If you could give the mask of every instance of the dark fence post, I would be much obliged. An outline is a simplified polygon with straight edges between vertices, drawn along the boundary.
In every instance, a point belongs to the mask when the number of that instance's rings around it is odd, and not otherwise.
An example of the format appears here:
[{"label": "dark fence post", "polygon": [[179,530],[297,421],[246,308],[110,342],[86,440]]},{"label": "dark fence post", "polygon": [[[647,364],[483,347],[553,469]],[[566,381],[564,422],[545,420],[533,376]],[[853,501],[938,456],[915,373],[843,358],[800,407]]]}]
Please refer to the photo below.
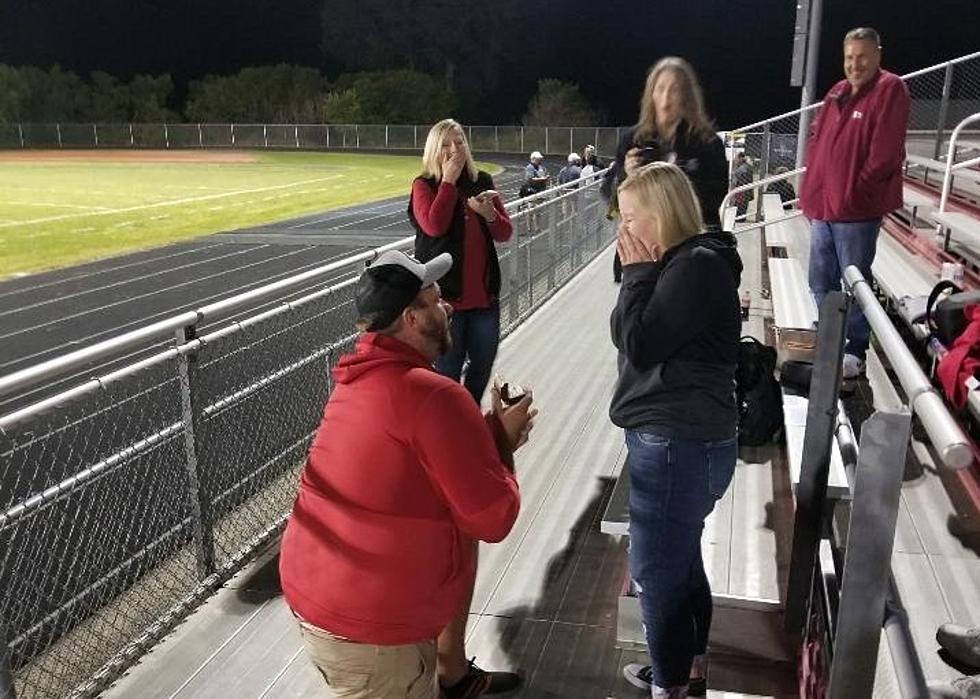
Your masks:
[{"label": "dark fence post", "polygon": [[849,299],[843,292],[834,291],[827,294],[820,308],[815,361],[811,381],[800,477],[796,492],[796,506],[792,550],[788,583],[784,627],[787,632],[798,638],[803,630],[810,600],[816,559],[823,530],[831,449],[837,418],[837,404],[841,381],[841,366]]},{"label": "dark fence post", "polygon": [[892,549],[911,425],[911,413],[904,409],[894,413],[877,412],[862,424],[858,461],[853,492],[830,678],[829,697],[852,697],[871,696],[873,692],[879,644],[889,588]]},{"label": "dark fence post", "polygon": [[0,628],[0,699],[16,699],[16,693],[12,668],[9,647],[6,635],[1,626]]},{"label": "dark fence post", "polygon": [[[188,486],[188,493],[194,537],[197,549],[198,574],[202,580],[216,570],[213,517],[205,483],[202,483],[199,455],[199,440],[201,432],[200,418],[203,413],[198,403],[199,381],[197,377],[198,357],[195,351],[180,353],[178,360],[178,368],[184,428],[184,441]],[[196,339],[196,327],[191,325],[176,331],[178,345],[183,345]]]}]

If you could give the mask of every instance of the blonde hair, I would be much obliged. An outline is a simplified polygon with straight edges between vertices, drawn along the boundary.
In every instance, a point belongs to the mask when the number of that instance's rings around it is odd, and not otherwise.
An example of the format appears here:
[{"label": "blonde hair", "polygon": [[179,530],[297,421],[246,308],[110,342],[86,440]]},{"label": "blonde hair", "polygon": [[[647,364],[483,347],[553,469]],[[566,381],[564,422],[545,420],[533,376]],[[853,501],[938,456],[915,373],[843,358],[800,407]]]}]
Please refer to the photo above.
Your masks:
[{"label": "blonde hair", "polygon": [[689,178],[677,165],[664,162],[654,162],[636,170],[624,180],[617,190],[620,195],[626,191],[632,192],[637,198],[640,206],[658,222],[660,244],[666,250],[701,232],[703,228],[703,220],[699,202]]},{"label": "blonde hair", "polygon": [[659,61],[649,69],[640,103],[640,113],[635,136],[637,143],[649,140],[655,137],[658,132],[656,109],[653,99],[654,88],[660,76],[667,71],[673,72],[678,78],[681,84],[682,118],[686,123],[688,136],[695,136],[706,142],[715,135],[713,126],[705,111],[703,93],[694,69],[687,61],[679,57],[669,56]]},{"label": "blonde hair", "polygon": [[423,177],[433,177],[437,180],[442,180],[442,163],[441,152],[442,144],[448,134],[454,131],[458,131],[464,143],[466,154],[466,163],[465,170],[472,182],[476,180],[478,171],[474,162],[464,130],[460,123],[453,119],[448,118],[440,121],[430,128],[426,141],[422,158],[423,169],[421,173]]}]

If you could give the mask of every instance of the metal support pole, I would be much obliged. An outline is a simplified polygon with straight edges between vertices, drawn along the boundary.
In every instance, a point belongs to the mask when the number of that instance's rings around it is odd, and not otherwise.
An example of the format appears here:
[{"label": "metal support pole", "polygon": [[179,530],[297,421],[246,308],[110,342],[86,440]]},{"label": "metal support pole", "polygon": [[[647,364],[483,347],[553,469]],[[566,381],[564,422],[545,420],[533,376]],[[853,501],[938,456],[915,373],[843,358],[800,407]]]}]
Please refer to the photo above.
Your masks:
[{"label": "metal support pole", "polygon": [[[804,109],[815,101],[815,89],[818,76],[819,58],[819,50],[821,31],[823,0],[810,0],[810,13],[807,42],[805,79],[801,97],[801,108]],[[810,124],[812,116],[812,110],[800,112],[796,160],[796,168],[802,167],[805,163],[805,156]]]},{"label": "metal support pole", "polygon": [[547,235],[548,239],[547,243],[548,249],[548,292],[555,288],[556,246],[556,238],[558,234],[560,207],[572,206],[572,198],[569,197],[560,201],[551,202],[549,210]]},{"label": "metal support pole", "polygon": [[944,129],[948,111],[953,73],[953,64],[946,65],[942,96],[936,130],[936,136],[934,145],[933,158],[938,159],[942,152],[942,144]]},{"label": "metal support pole", "polygon": [[202,126],[199,122],[197,125],[197,129],[199,138],[199,147],[203,148],[203,133]]},{"label": "metal support pole", "polygon": [[834,647],[834,658],[831,666],[829,692],[831,698],[868,697],[873,694],[877,658],[889,581],[891,558],[906,456],[911,426],[911,413],[904,408],[897,412],[877,412],[864,422],[861,431],[858,463],[852,501]]},{"label": "metal support pole", "polygon": [[812,374],[799,483],[796,490],[796,509],[784,624],[785,631],[798,637],[804,629],[813,581],[816,560],[823,529],[831,451],[837,419],[837,403],[841,380],[841,367],[849,298],[839,291],[827,293],[820,308],[817,336],[817,351]]},{"label": "metal support pole", "polygon": [[99,146],[99,141],[98,137],[97,124],[93,123],[93,128],[94,144],[96,148]]},{"label": "metal support pole", "polygon": [[235,126],[233,122],[230,126],[230,142],[232,147],[234,147],[236,143]]},{"label": "metal support pole", "polygon": [[165,147],[168,149],[170,148],[169,133],[167,122],[163,124],[164,130]]},{"label": "metal support pole", "polygon": [[298,129],[298,125],[294,125],[294,138],[295,146],[298,150],[300,147],[300,143]]},{"label": "metal support pole", "polygon": [[499,137],[499,128],[496,124],[494,127],[494,148],[495,152],[500,152]]},{"label": "metal support pole", "polygon": [[264,148],[268,149],[268,144],[267,125],[263,124],[263,136]]},{"label": "metal support pole", "polygon": [[56,123],[56,128],[57,132],[58,142],[59,149],[64,147],[63,146],[62,135],[60,125],[60,123]]},{"label": "metal support pole", "polygon": [[[188,485],[188,495],[195,543],[197,544],[197,564],[199,579],[204,579],[216,570],[216,562],[213,524],[209,499],[201,480],[201,464],[199,460],[198,437],[201,427],[200,421],[201,411],[196,404],[198,382],[196,378],[198,357],[195,351],[178,356],[178,371],[181,395],[185,454]],[[190,325],[176,331],[178,346],[196,340],[196,326]]]},{"label": "metal support pole", "polygon": [[132,123],[129,123],[128,128],[129,126],[129,134],[130,146],[133,147],[135,146],[134,140],[134,136],[133,127]]},{"label": "metal support pole", "polygon": [[520,128],[520,149],[522,153],[525,152],[525,134],[524,127],[523,124]]},{"label": "metal support pole", "polygon": [[357,124],[355,124],[355,128],[356,148],[359,149],[360,149],[360,147],[359,128]]},{"label": "metal support pole", "polygon": [[10,653],[8,643],[4,633],[0,632],[0,699],[16,699],[16,692],[13,673],[11,666]]},{"label": "metal support pole", "polygon": [[888,580],[889,589],[885,608],[884,629],[901,696],[906,697],[928,696],[927,684],[911,632],[908,615],[902,602],[894,577],[892,575]]},{"label": "metal support pole", "polygon": [[25,147],[25,143],[22,125],[21,123],[18,123],[18,131],[19,135],[20,145],[22,149]]},{"label": "metal support pole", "polygon": [[575,152],[574,143],[574,128],[570,127],[569,130],[569,153]]},{"label": "metal support pole", "polygon": [[413,145],[415,149],[418,149],[418,125],[414,125],[413,128]]},{"label": "metal support pole", "polygon": [[[509,268],[509,322],[513,323],[519,316],[519,295],[517,286],[519,270],[519,262],[518,258],[520,251],[520,226],[515,226],[510,243]],[[525,211],[525,216],[529,222],[530,213]]]},{"label": "metal support pole", "polygon": [[385,148],[386,150],[390,149],[389,138],[389,126],[387,123],[385,126]]},{"label": "metal support pole", "polygon": [[549,147],[549,135],[550,127],[546,126],[544,130],[544,154],[548,154],[550,152]]},{"label": "metal support pole", "polygon": [[[762,140],[762,147],[760,167],[760,179],[764,179],[769,176],[771,143],[771,124],[767,123],[763,129]],[[759,188],[756,192],[756,220],[762,220],[763,216],[763,199],[765,190]]]}]

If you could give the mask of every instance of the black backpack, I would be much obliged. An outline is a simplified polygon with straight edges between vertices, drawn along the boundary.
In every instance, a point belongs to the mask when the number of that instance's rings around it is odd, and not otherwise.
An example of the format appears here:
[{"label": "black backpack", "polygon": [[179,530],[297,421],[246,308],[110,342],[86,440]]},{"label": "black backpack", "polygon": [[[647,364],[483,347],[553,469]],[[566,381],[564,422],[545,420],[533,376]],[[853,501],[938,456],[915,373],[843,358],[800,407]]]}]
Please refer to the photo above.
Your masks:
[{"label": "black backpack", "polygon": [[[968,320],[964,313],[966,306],[980,303],[980,290],[963,291],[953,282],[949,280],[942,280],[931,291],[927,301],[925,312],[925,322],[931,334],[937,338],[944,347],[950,348],[955,340],[965,329],[968,324]],[[940,295],[947,290],[951,290],[951,294],[945,298],[939,299]]]},{"label": "black backpack", "polygon": [[779,385],[774,375],[777,357],[775,349],[764,344],[749,335],[740,338],[736,374],[736,397],[738,413],[738,443],[748,446],[756,446],[770,442],[783,424],[782,396]]}]

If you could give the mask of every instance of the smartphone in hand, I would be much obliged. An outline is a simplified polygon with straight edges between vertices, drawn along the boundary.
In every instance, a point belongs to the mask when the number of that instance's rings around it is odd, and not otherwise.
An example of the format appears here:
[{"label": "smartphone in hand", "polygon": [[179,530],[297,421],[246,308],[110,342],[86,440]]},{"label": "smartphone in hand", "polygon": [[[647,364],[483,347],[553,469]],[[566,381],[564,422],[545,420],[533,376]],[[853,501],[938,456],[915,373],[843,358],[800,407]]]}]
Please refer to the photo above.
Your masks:
[{"label": "smartphone in hand", "polygon": [[477,199],[482,202],[486,202],[491,200],[496,197],[500,195],[498,191],[490,189],[482,192],[477,195]]}]

